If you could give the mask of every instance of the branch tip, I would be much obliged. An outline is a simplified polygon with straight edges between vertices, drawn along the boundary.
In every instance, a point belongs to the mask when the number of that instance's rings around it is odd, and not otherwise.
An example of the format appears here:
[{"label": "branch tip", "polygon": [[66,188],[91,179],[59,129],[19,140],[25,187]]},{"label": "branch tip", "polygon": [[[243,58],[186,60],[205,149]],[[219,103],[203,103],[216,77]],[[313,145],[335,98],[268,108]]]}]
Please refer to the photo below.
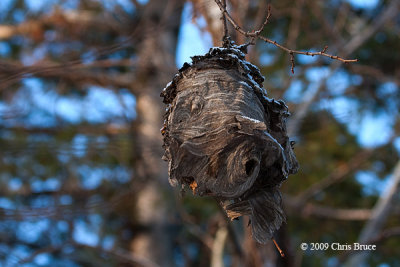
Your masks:
[{"label": "branch tip", "polygon": [[281,256],[281,257],[285,257],[285,254],[284,253],[275,240],[276,239],[272,239],[273,242],[275,246],[279,252]]}]

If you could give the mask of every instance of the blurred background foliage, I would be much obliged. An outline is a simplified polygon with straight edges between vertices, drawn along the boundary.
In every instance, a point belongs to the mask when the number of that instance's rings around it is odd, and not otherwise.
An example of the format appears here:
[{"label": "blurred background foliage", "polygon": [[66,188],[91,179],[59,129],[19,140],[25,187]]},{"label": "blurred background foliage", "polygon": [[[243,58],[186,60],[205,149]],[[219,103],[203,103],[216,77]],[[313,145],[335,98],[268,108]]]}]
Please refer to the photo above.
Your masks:
[{"label": "blurred background foliage", "polygon": [[[255,29],[263,20],[267,3],[272,4],[272,16],[263,34],[295,50],[321,51],[327,44],[329,53],[347,58],[358,58],[358,63],[344,65],[329,58],[296,56],[294,74],[290,70],[290,56],[276,47],[259,41],[249,51],[248,60],[259,67],[266,78],[265,85],[271,98],[284,98],[292,114],[288,123],[292,139],[296,141],[295,151],[302,168],[282,186],[288,222],[276,236],[287,256],[281,259],[272,244],[262,245],[253,243],[246,218],[229,223],[213,199],[193,197],[189,191],[184,194],[168,185],[166,164],[160,160],[162,155],[160,130],[164,108],[159,93],[190,55],[205,53],[210,45],[220,45],[221,27],[218,6],[211,0],[176,1],[96,0],[3,0],[0,5],[0,266],[286,266],[336,266],[346,263],[351,265],[355,255],[345,251],[301,251],[299,245],[303,242],[351,244],[360,240],[360,234],[372,220],[380,199],[390,199],[380,222],[366,241],[377,244],[377,250],[366,255],[362,261],[368,266],[399,266],[400,222],[398,174],[394,170],[399,161],[400,53],[400,9],[398,0],[260,1],[228,1],[229,12],[245,30]],[[247,41],[230,28],[233,37],[239,44]]]}]

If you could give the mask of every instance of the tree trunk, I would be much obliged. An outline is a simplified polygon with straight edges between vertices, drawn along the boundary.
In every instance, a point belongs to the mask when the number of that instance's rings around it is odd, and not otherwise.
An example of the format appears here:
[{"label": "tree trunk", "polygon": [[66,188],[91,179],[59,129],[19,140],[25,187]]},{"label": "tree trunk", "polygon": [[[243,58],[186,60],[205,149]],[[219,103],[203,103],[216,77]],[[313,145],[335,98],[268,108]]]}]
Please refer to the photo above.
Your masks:
[{"label": "tree trunk", "polygon": [[136,141],[139,156],[137,162],[137,175],[143,182],[143,187],[137,196],[136,218],[139,224],[145,226],[147,231],[137,234],[131,244],[131,248],[135,254],[152,260],[161,266],[173,266],[172,240],[166,228],[167,218],[167,202],[162,199],[166,191],[172,193],[170,188],[165,189],[168,184],[168,178],[166,164],[162,160],[162,143],[160,131],[163,121],[164,108],[159,94],[168,80],[170,80],[176,70],[175,63],[175,53],[183,1],[166,1],[150,0],[143,12],[143,20],[140,26],[148,31],[138,51],[140,71],[138,75],[138,79],[142,88],[141,93],[136,95],[138,116]]}]

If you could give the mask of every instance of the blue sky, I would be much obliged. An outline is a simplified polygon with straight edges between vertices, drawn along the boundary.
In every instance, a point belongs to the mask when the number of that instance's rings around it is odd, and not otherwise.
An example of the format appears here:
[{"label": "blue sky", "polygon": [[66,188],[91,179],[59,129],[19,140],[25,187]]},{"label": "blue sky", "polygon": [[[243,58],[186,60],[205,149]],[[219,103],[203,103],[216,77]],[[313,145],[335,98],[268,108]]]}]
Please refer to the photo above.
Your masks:
[{"label": "blue sky", "polygon": [[213,47],[211,36],[208,32],[201,32],[201,31],[197,25],[204,26],[205,25],[205,21],[203,17],[200,17],[197,22],[199,24],[195,25],[192,21],[192,10],[193,8],[191,3],[186,3],[183,10],[181,22],[181,27],[179,36],[179,40],[177,48],[176,59],[176,64],[179,69],[185,62],[191,62],[190,57],[196,55],[202,55],[208,52],[209,48]]}]

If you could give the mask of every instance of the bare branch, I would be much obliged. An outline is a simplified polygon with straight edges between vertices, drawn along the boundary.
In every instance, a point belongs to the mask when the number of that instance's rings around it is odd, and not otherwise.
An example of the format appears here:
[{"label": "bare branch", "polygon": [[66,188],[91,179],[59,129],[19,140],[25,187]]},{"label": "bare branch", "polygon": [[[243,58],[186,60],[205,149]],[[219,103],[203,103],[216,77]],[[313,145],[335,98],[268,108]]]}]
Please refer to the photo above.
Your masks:
[{"label": "bare branch", "polygon": [[[32,76],[48,79],[61,79],[67,82],[77,85],[81,85],[90,84],[102,86],[112,86],[118,88],[130,88],[135,93],[139,92],[140,88],[136,88],[134,75],[128,73],[126,74],[117,74],[109,75],[104,72],[96,71],[87,71],[82,69],[101,67],[110,67],[113,63],[104,61],[105,62],[94,63],[91,65],[76,64],[76,62],[56,65],[44,65],[44,64],[29,66],[22,66],[5,62],[0,62],[0,91],[11,86],[24,78]],[[126,65],[126,62],[119,62],[122,63]]]},{"label": "bare branch", "polygon": [[344,63],[357,62],[357,59],[344,59],[338,56],[331,55],[326,53],[326,49],[319,52],[300,51],[291,49],[284,46],[280,44],[275,41],[268,38],[260,35],[265,26],[268,22],[269,17],[271,13],[269,11],[266,19],[260,29],[256,31],[251,32],[247,31],[247,32],[242,29],[235,21],[224,7],[220,0],[215,0],[219,7],[221,11],[232,25],[235,29],[237,31],[241,34],[249,38],[253,41],[253,40],[260,39],[266,42],[274,45],[282,50],[283,50],[291,55],[292,69],[292,73],[294,70],[294,63],[293,54],[298,54],[312,56],[321,56],[328,57],[340,61]]},{"label": "bare branch", "polygon": [[17,25],[0,25],[0,40],[9,39],[17,35],[25,35],[40,41],[43,37],[44,32],[46,27],[69,28],[80,28],[82,34],[86,33],[86,28],[94,27],[100,31],[109,31],[116,32],[116,30],[120,28],[116,21],[111,19],[104,19],[107,14],[101,13],[97,16],[94,12],[86,11],[72,11],[72,10],[61,12],[61,9],[57,9],[47,16],[44,16],[38,19],[34,19],[22,22]]},{"label": "bare branch", "polygon": [[[39,127],[10,126],[5,129],[18,132],[24,132],[30,134],[45,134],[54,135],[59,134],[66,131],[74,130],[78,133],[90,135],[116,135],[125,134],[129,133],[130,129],[128,124],[119,125],[115,125],[111,123],[103,123],[105,124],[87,125],[81,125],[78,127],[66,126],[60,125],[62,126],[48,127],[45,128]],[[22,148],[26,147],[22,144],[18,144]]]},{"label": "bare branch", "polygon": [[290,54],[300,54],[310,56],[323,56],[340,61],[344,63],[356,62],[359,60],[357,59],[344,59],[338,56],[331,55],[326,53],[326,51],[325,47],[322,51],[318,52],[300,51],[290,49],[283,46],[278,43],[277,42],[262,36],[257,37],[259,38],[265,41],[265,42],[273,44],[279,48],[289,53]]},{"label": "bare branch", "polygon": [[307,215],[313,215],[319,217],[336,219],[337,220],[367,220],[370,218],[371,214],[371,210],[369,209],[345,209],[325,207],[317,205],[311,204],[306,204],[303,210],[303,215],[307,217]]},{"label": "bare branch", "polygon": [[328,187],[343,180],[351,171],[355,170],[372,156],[376,149],[369,149],[360,152],[351,159],[347,164],[339,166],[329,175],[318,182],[312,185],[306,190],[304,191],[296,197],[298,203],[305,203],[309,199],[322,191]]},{"label": "bare branch", "polygon": [[363,29],[359,31],[359,34],[355,35],[343,48],[344,53],[347,54],[351,53],[354,51],[373,35],[387,22],[393,20],[396,15],[398,15],[400,5],[398,0],[393,0],[387,4],[385,9],[381,12],[379,17],[375,17],[372,23]]},{"label": "bare branch", "polygon": [[295,197],[295,201],[293,201],[298,207],[302,206],[311,198],[324,190],[329,187],[333,185],[341,182],[351,173],[357,170],[372,156],[381,148],[393,142],[397,135],[393,134],[386,143],[381,146],[360,151],[354,156],[352,158],[348,163],[337,166],[334,171],[324,178],[318,182],[313,184],[297,196]]},{"label": "bare branch", "polygon": [[327,218],[339,220],[362,220],[360,221],[368,220],[371,216],[371,209],[349,209],[335,208],[309,203],[303,205],[303,206],[299,207],[296,198],[286,195],[284,199],[284,204],[290,209],[287,211],[299,214],[303,217],[315,216],[316,217]]},{"label": "bare branch", "polygon": [[81,248],[85,248],[108,254],[114,257],[123,261],[127,261],[135,266],[148,267],[158,267],[159,265],[147,258],[141,257],[143,256],[133,254],[132,251],[128,251],[121,249],[110,249],[112,250],[105,249],[100,246],[90,246],[90,245],[74,243],[74,245]]}]

